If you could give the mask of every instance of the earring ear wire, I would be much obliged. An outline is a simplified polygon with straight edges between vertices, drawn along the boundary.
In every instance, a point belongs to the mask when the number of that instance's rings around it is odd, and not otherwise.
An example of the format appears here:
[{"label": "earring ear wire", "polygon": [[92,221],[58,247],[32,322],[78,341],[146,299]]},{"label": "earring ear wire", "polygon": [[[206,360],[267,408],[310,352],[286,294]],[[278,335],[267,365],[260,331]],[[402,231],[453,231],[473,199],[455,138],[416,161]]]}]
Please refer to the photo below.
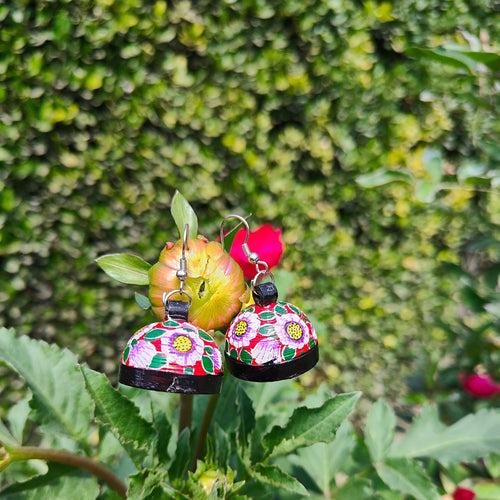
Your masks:
[{"label": "earring ear wire", "polygon": [[182,243],[181,256],[179,260],[179,268],[176,273],[176,275],[179,280],[179,288],[168,293],[164,292],[162,297],[163,303],[166,307],[167,302],[171,296],[177,294],[186,296],[188,298],[189,306],[191,305],[192,301],[192,297],[184,290],[185,282],[187,275],[187,264],[186,253],[189,249],[188,243],[189,241],[189,224],[185,224],[183,234]]},{"label": "earring ear wire", "polygon": [[222,219],[220,226],[220,238],[222,246],[224,245],[224,237],[225,237],[223,229],[225,223],[231,219],[236,219],[240,221],[237,227],[242,224],[245,226],[245,236],[244,241],[241,246],[245,255],[250,263],[255,265],[256,269],[256,274],[251,283],[252,291],[258,283],[267,276],[274,282],[274,277],[270,271],[269,273],[269,266],[266,261],[261,260],[257,252],[252,252],[249,247],[248,243],[250,232],[250,228],[248,223],[245,218],[237,214],[229,214]]}]

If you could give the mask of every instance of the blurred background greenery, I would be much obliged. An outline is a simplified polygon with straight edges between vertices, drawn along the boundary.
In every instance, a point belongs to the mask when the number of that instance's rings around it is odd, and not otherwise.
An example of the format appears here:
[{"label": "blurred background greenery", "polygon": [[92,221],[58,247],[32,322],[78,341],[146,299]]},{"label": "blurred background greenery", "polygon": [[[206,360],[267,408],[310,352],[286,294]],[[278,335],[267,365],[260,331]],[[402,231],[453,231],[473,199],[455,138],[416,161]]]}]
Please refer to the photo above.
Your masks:
[{"label": "blurred background greenery", "polygon": [[[416,56],[409,49],[453,44],[467,51],[496,50],[499,24],[491,1],[401,0],[397,2],[338,0],[265,2],[261,0],[177,2],[129,0],[37,1],[4,1],[0,6],[0,324],[70,347],[96,368],[116,373],[119,352],[132,330],[151,319],[135,305],[132,290],[109,280],[93,261],[102,253],[130,251],[154,263],[166,241],[178,238],[168,208],[175,189],[182,191],[200,217],[200,232],[213,239],[221,216],[230,212],[253,213],[253,224],[269,221],[283,229],[287,248],[278,277],[289,298],[317,320],[323,345],[320,368],[300,379],[306,387],[325,380],[336,390],[362,389],[369,398],[381,395],[402,402],[419,401],[419,391],[434,380],[437,366],[454,366],[461,333],[481,327],[488,358],[477,354],[464,369],[493,362],[498,309],[485,307],[497,298],[499,199],[491,173],[500,153],[493,140],[498,132],[494,75],[481,65],[470,69]],[[443,178],[467,180],[460,172],[475,172],[475,182],[453,182],[432,199],[399,182],[367,190],[355,178],[381,168],[409,172],[420,182],[432,181],[433,173],[424,160],[429,147],[440,151]],[[495,296],[491,300],[471,285],[486,271]],[[456,384],[455,374],[446,383]]]}]

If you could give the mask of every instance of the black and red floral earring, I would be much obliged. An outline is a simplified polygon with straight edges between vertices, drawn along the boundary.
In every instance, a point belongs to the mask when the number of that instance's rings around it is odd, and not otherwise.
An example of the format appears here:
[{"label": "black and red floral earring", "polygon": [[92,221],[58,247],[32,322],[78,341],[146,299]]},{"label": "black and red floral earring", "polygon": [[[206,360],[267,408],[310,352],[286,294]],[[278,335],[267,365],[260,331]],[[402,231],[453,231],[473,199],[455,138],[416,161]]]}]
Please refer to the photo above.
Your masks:
[{"label": "black and red floral earring", "polygon": [[[123,384],[144,389],[168,392],[195,394],[219,393],[223,376],[221,354],[213,338],[203,330],[188,322],[188,314],[191,298],[184,288],[184,283],[187,277],[186,251],[188,247],[189,226],[185,224],[182,251],[177,276],[179,280],[179,288],[164,295],[165,315],[164,321],[149,324],[138,331],[128,341],[121,358],[119,381]],[[188,300],[171,300],[176,294]]]},{"label": "black and red floral earring", "polygon": [[242,248],[249,262],[255,265],[257,273],[251,282],[252,295],[255,303],[242,311],[233,319],[226,333],[225,356],[228,368],[233,375],[241,379],[258,382],[274,381],[296,377],[314,367],[319,357],[318,342],[314,327],[306,315],[298,307],[283,301],[278,301],[278,291],[275,285],[273,276],[267,263],[259,259],[259,255],[251,251],[248,245],[250,229],[246,220],[238,215],[231,214],[224,218],[220,227],[220,240],[224,244],[224,235],[223,226],[227,220],[236,219],[246,227],[246,235]]}]

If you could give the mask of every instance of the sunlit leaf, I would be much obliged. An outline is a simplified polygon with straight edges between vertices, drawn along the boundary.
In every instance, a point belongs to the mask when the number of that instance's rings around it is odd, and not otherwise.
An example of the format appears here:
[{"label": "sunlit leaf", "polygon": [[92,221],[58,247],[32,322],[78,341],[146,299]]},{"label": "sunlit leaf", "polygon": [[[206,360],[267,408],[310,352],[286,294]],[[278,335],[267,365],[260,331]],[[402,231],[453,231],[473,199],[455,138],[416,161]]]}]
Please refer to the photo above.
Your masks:
[{"label": "sunlit leaf", "polygon": [[50,345],[40,340],[35,340],[25,336],[16,336],[13,330],[0,328],[0,360],[6,363],[22,377],[30,388],[33,394],[31,405],[36,411],[37,418],[44,423],[45,427],[61,432],[79,441],[86,441],[93,415],[93,403],[86,389],[84,379],[80,371],[75,355],[66,349],[61,349],[55,344]]},{"label": "sunlit leaf", "polygon": [[109,276],[118,281],[125,284],[138,285],[149,285],[149,279],[148,272],[151,266],[141,258],[135,255],[122,253],[123,254],[112,254],[104,255],[96,259],[96,262]]},{"label": "sunlit leaf", "polygon": [[183,237],[185,224],[189,224],[189,238],[192,239],[196,238],[198,231],[198,220],[196,214],[189,203],[179,191],[176,191],[172,200],[171,207],[171,213],[178,229],[181,238]]},{"label": "sunlit leaf", "polygon": [[412,176],[407,172],[402,171],[398,171],[388,170],[383,168],[373,172],[356,177],[356,182],[361,186],[366,188],[370,188],[377,187],[390,183],[399,181],[409,183],[412,181]]}]

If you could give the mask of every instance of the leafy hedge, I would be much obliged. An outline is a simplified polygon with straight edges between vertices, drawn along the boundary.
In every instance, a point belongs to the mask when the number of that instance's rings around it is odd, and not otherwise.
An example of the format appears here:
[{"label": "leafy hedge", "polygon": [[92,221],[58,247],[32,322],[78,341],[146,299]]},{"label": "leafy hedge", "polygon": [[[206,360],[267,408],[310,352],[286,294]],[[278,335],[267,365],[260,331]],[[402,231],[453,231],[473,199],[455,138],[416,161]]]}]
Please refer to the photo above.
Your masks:
[{"label": "leafy hedge", "polygon": [[409,57],[405,52],[410,46],[435,46],[447,41],[467,45],[479,32],[496,39],[492,2],[441,1],[357,2],[349,0],[305,2],[297,1],[192,2],[76,1],[7,2],[0,5],[0,187],[0,322],[34,336],[52,339],[71,347],[111,373],[116,368],[116,353],[134,327],[146,321],[127,290],[111,284],[92,261],[106,251],[132,251],[154,262],[164,242],[177,236],[166,211],[175,188],[179,188],[197,209],[201,232],[214,235],[221,214],[254,212],[255,223],[267,220],[283,227],[288,246],[283,267],[296,273],[287,275],[291,298],[322,323],[325,362],[319,376],[327,376],[338,389],[369,388],[372,393],[397,392],[414,357],[414,344],[432,348],[445,338],[435,319],[454,317],[453,282],[439,271],[440,262],[457,262],[460,242],[488,229],[488,221],[496,213],[495,196],[458,189],[445,194],[431,208],[415,199],[411,190],[399,184],[368,192],[355,183],[355,177],[383,166],[405,166],[418,176],[426,176],[421,154],[428,143],[444,147],[451,163],[459,156],[480,155],[480,145],[494,134],[494,112],[466,99],[475,92],[490,95],[489,83],[453,69]]}]

